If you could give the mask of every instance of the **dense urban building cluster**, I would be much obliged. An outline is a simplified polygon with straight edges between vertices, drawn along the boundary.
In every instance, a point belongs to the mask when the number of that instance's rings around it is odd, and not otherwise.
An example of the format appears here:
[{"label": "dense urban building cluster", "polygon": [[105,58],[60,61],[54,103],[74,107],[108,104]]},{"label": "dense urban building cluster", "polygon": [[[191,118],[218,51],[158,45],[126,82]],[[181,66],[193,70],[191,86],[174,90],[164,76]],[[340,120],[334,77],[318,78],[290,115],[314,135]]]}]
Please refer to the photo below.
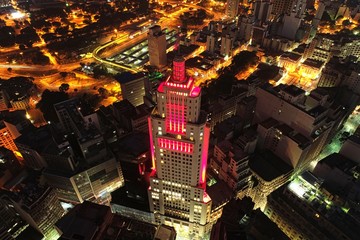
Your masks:
[{"label": "dense urban building cluster", "polygon": [[360,236],[360,26],[360,2],[355,0],[200,0],[169,1],[165,0],[65,0],[0,0],[0,240],[167,240],[184,239],[199,240],[284,239],[354,240]]}]

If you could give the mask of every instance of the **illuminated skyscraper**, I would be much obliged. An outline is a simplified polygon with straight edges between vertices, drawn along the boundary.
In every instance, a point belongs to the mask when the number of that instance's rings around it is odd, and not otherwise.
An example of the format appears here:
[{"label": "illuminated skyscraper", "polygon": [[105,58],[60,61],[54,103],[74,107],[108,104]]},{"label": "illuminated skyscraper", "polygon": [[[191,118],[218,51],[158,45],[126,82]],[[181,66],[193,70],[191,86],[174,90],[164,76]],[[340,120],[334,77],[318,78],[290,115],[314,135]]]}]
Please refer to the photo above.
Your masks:
[{"label": "illuminated skyscraper", "polygon": [[157,106],[149,118],[149,129],[153,171],[150,178],[149,199],[150,208],[155,222],[173,226],[179,235],[190,235],[193,240],[198,236],[202,236],[211,230],[210,217],[212,201],[206,192],[206,171],[210,129],[205,115],[200,112],[201,88],[194,86],[193,78],[186,76],[185,61],[182,57],[175,57],[173,64],[173,74],[159,86],[157,94]]}]

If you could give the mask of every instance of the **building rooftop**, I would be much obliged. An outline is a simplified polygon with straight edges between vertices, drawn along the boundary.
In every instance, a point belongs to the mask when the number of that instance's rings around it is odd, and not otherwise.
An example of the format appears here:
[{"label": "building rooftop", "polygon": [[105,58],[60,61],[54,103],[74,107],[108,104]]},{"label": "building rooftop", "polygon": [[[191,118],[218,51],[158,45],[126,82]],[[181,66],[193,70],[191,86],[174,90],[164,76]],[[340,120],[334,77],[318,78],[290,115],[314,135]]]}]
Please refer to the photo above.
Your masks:
[{"label": "building rooftop", "polygon": [[134,74],[129,72],[124,72],[120,74],[115,76],[115,79],[121,84],[125,84],[145,77],[147,75],[143,72],[138,73]]},{"label": "building rooftop", "polygon": [[324,107],[320,105],[317,105],[317,106],[309,110],[308,109],[308,113],[312,116],[316,118],[317,117],[322,114],[326,111],[327,111],[327,108]]},{"label": "building rooftop", "polygon": [[294,85],[287,85],[281,90],[284,92],[294,97],[298,97],[297,96],[305,94],[305,91],[302,89]]},{"label": "building rooftop", "polygon": [[29,125],[30,125],[30,121],[26,118],[26,111],[24,110],[9,111],[5,110],[0,112],[0,121],[5,121],[11,124],[16,125],[26,123]]},{"label": "building rooftop", "polygon": [[269,151],[265,151],[260,153],[254,154],[254,155],[250,157],[249,165],[250,169],[258,175],[263,179],[268,182],[272,181],[281,176],[289,173],[293,171],[292,167],[287,164],[278,157],[273,153]]},{"label": "building rooftop", "polygon": [[17,101],[29,96],[30,94],[30,90],[36,86],[33,83],[31,78],[25,77],[13,77],[6,80],[0,80],[0,89],[4,89],[9,96],[9,100],[12,100]]},{"label": "building rooftop", "polygon": [[308,66],[319,69],[324,65],[324,62],[312,59],[307,59],[301,64],[304,65]]},{"label": "building rooftop", "polygon": [[175,240],[176,236],[176,232],[174,228],[169,226],[164,225],[160,225],[157,230],[155,234],[154,240]]},{"label": "building rooftop", "polygon": [[268,119],[260,123],[258,123],[266,129],[270,129],[269,128],[277,126],[279,123],[280,122],[272,118],[268,118]]},{"label": "building rooftop", "polygon": [[299,61],[302,57],[302,55],[292,52],[286,52],[280,56],[282,57],[280,58],[288,58],[294,61]]},{"label": "building rooftop", "polygon": [[318,164],[323,165],[321,164],[325,164],[328,166],[333,169],[336,168],[342,171],[342,172],[349,173],[353,168],[358,166],[359,164],[349,159],[338,153],[334,153],[330,155],[321,160]]},{"label": "building rooftop", "polygon": [[51,144],[53,143],[53,138],[52,133],[49,126],[47,125],[38,128],[32,127],[27,128],[24,132],[23,132],[21,136],[20,136],[14,140],[16,144],[20,144],[28,147],[40,153]]},{"label": "building rooftop", "polygon": [[95,235],[99,231],[102,224],[106,224],[111,214],[110,208],[108,206],[100,205],[93,203],[85,201],[84,203],[77,205],[72,209],[54,225],[63,232],[62,238],[66,239],[71,239],[92,240]]},{"label": "building rooftop", "polygon": [[[335,198],[335,201],[329,197],[327,192],[323,192],[322,188],[320,188],[322,180],[318,178],[310,173],[305,172],[300,177],[296,178],[285,187],[274,192],[273,194],[293,210],[304,217],[308,223],[312,224],[313,226],[331,239],[335,237],[332,232],[327,230],[330,227],[336,227],[344,235],[349,239],[356,239],[360,232],[359,216],[348,214],[350,207],[344,205],[344,202],[339,199]],[[295,198],[288,194],[290,193],[295,196]],[[317,219],[322,219],[321,222]]]},{"label": "building rooftop", "polygon": [[216,174],[212,172],[208,172],[207,174],[207,178],[212,178],[212,182],[211,186],[207,185],[206,190],[207,193],[210,197],[212,201],[212,209],[215,209],[231,200],[233,196],[233,191],[228,186],[225,182],[217,178]]}]

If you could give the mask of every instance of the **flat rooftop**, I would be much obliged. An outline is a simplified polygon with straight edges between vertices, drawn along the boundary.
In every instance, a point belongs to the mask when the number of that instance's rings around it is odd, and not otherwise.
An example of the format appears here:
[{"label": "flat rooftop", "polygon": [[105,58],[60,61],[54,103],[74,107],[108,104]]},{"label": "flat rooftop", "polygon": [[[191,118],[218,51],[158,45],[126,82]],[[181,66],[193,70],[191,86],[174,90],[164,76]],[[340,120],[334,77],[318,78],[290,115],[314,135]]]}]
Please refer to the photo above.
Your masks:
[{"label": "flat rooftop", "polygon": [[286,87],[282,89],[282,91],[292,96],[296,97],[300,95],[305,94],[305,91],[302,89],[294,85],[290,85],[286,86]]},{"label": "flat rooftop", "polygon": [[302,56],[299,54],[291,52],[287,52],[283,54],[282,53],[281,58],[288,58],[294,61],[298,61],[300,60]]},{"label": "flat rooftop", "polygon": [[265,151],[254,155],[250,157],[249,165],[250,169],[258,175],[264,180],[268,182],[272,181],[277,178],[283,175],[285,175],[293,171],[292,167],[283,161],[273,153],[269,151]]}]

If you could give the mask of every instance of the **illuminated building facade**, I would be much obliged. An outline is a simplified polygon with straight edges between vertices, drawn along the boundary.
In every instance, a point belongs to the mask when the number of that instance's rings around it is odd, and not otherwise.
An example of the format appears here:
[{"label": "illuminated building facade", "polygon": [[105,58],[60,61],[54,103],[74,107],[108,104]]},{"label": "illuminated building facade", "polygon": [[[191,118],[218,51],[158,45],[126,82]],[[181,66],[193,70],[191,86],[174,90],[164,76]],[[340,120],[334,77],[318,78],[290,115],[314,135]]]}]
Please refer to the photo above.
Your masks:
[{"label": "illuminated building facade", "polygon": [[150,148],[151,148],[153,172],[150,178],[149,199],[150,209],[153,214],[153,220],[157,223],[173,226],[179,235],[184,235],[192,239],[203,236],[211,230],[210,217],[212,202],[206,191],[206,173],[210,128],[206,120],[206,116],[200,113],[201,89],[195,86],[192,78],[186,76],[185,61],[182,57],[175,57],[173,64],[173,74],[159,86],[157,94],[157,105],[149,119]]},{"label": "illuminated building facade", "polygon": [[227,17],[231,18],[235,18],[237,15],[238,14],[239,0],[227,0],[226,13]]},{"label": "illuminated building facade", "polygon": [[166,49],[167,47],[166,36],[165,32],[162,31],[160,26],[159,25],[155,25],[149,29],[148,38],[148,45],[149,57],[150,65],[155,67],[160,68],[166,65],[167,65],[167,60]]}]

